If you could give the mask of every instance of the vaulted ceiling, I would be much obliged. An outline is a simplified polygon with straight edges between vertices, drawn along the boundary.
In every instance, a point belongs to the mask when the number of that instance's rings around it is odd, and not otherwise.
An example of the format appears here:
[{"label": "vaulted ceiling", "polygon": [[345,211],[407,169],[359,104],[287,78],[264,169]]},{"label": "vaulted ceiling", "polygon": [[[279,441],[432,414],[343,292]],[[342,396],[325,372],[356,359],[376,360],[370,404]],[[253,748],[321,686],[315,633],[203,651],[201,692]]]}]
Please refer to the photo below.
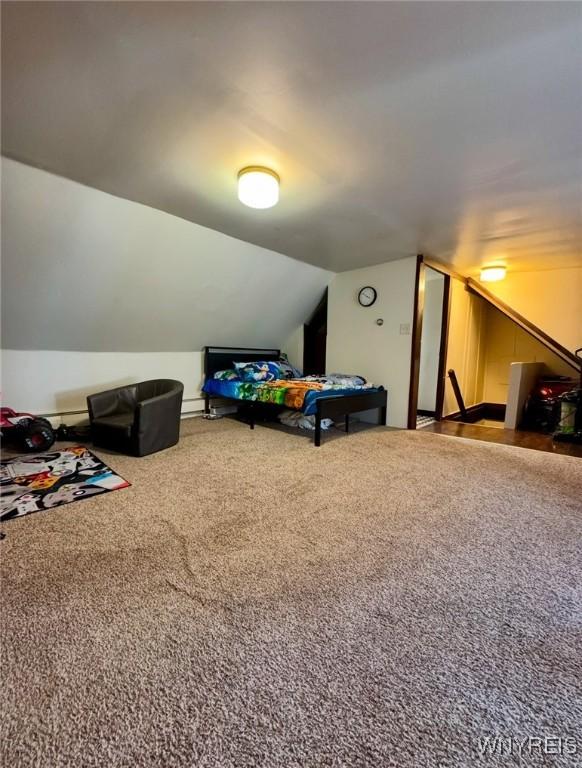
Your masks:
[{"label": "vaulted ceiling", "polygon": [[[582,128],[582,5],[578,3],[439,3],[344,3],[2,2],[2,149],[7,156],[125,198],[139,202],[307,262],[337,271],[427,252],[469,271],[488,261],[502,258],[515,269],[548,268],[581,263]],[[281,204],[261,212],[243,207],[236,197],[236,171],[247,164],[265,164],[281,174]]]}]

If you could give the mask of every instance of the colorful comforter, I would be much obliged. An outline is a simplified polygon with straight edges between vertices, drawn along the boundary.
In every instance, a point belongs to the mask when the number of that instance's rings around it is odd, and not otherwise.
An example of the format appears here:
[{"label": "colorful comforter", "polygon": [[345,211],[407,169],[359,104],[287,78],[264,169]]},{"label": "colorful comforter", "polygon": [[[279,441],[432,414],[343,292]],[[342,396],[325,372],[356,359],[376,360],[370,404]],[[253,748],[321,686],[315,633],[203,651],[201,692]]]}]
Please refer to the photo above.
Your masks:
[{"label": "colorful comforter", "polygon": [[300,379],[279,379],[263,382],[246,382],[235,380],[208,379],[203,386],[203,392],[209,395],[245,401],[255,401],[280,405],[290,409],[299,410],[308,415],[316,414],[316,400],[322,397],[341,396],[379,390],[370,384],[356,384],[357,377],[339,377],[335,376],[317,377],[310,376]]}]

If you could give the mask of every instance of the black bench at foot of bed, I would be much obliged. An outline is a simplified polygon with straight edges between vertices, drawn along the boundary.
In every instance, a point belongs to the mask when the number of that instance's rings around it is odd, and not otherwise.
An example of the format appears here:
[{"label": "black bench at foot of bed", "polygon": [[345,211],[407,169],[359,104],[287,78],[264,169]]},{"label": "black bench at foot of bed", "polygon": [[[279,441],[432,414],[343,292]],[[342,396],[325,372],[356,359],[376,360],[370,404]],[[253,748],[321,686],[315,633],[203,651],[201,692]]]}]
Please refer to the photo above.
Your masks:
[{"label": "black bench at foot of bed", "polygon": [[[379,409],[379,424],[384,425],[386,421],[387,403],[387,391],[382,388],[371,391],[364,391],[360,393],[319,397],[316,401],[314,444],[318,448],[321,444],[321,421],[327,417],[335,421],[344,417],[346,433],[349,429],[349,415],[375,409]],[[280,359],[280,350],[268,349],[211,347],[204,347],[204,369],[205,379],[213,376],[217,371],[233,367],[234,362]],[[281,406],[275,406],[267,403],[220,397],[243,406],[247,414],[250,428],[254,429],[256,412],[268,409],[282,410]],[[210,412],[210,396],[205,393],[205,414]]]}]

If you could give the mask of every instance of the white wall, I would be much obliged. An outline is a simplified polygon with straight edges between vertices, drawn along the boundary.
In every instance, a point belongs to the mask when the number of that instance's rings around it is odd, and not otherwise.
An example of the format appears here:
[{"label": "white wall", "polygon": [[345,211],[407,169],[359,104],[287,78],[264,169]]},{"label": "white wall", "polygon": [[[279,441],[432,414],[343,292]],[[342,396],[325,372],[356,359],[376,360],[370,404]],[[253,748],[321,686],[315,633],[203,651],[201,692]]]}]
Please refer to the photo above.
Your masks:
[{"label": "white wall", "polygon": [[2,387],[5,403],[17,409],[51,413],[84,408],[85,394],[109,385],[147,378],[178,378],[186,384],[185,397],[200,397],[200,350],[206,344],[281,348],[312,312],[333,274],[129,200],[124,200],[5,158],[2,162]]},{"label": "white wall", "polygon": [[565,347],[571,351],[582,346],[582,266],[575,268],[557,269],[523,272],[508,272],[504,281],[484,284],[486,288]]},{"label": "white wall", "polygon": [[492,306],[486,305],[485,330],[483,392],[483,402],[507,404],[512,363],[544,363],[547,371],[559,375],[576,377],[575,370],[541,343]]},{"label": "white wall", "polygon": [[[383,385],[388,391],[388,403],[387,422],[390,426],[406,427],[407,419],[410,373],[411,345],[416,258],[409,258],[401,260],[342,273],[335,276],[329,286],[328,305],[327,371],[361,374],[377,385]],[[377,302],[370,308],[362,308],[357,301],[358,290],[367,285],[374,287],[378,293]],[[408,333],[401,334],[401,324],[407,326]],[[385,321],[381,327],[375,323],[379,317]]]},{"label": "white wall", "polygon": [[[286,353],[291,364],[300,371],[303,371],[304,334],[304,327],[303,324],[295,329],[287,338],[283,345],[282,349]],[[308,320],[307,316],[305,319]]]},{"label": "white wall", "polygon": [[436,392],[438,384],[438,378],[442,321],[442,315],[445,279],[443,275],[429,268],[425,268],[425,277],[424,308],[422,326],[418,400],[418,409],[430,411],[436,411]]},{"label": "white wall", "polygon": [[205,344],[278,346],[313,310],[331,276],[329,272],[236,239],[157,210],[98,191],[11,160],[2,159],[2,347],[8,349],[33,349],[136,352],[200,350]]},{"label": "white wall", "polygon": [[39,414],[64,414],[62,420],[68,423],[74,423],[71,412],[80,411],[82,417],[86,409],[86,396],[91,393],[133,382],[162,377],[180,380],[185,385],[184,395],[183,414],[200,410],[204,407],[200,392],[202,380],[202,352],[134,353],[2,350],[2,402],[18,411],[28,411]]},{"label": "white wall", "polygon": [[[16,410],[50,415],[59,414],[57,420],[70,424],[83,419],[86,411],[86,398],[88,394],[129,383],[162,377],[176,379],[184,382],[183,414],[202,411],[204,401],[200,390],[203,380],[203,352],[131,353],[7,350],[2,350],[1,363],[2,403]],[[293,352],[293,348],[283,345],[282,351],[287,352],[291,362],[296,365],[297,356]],[[298,367],[302,367],[302,355]]]}]

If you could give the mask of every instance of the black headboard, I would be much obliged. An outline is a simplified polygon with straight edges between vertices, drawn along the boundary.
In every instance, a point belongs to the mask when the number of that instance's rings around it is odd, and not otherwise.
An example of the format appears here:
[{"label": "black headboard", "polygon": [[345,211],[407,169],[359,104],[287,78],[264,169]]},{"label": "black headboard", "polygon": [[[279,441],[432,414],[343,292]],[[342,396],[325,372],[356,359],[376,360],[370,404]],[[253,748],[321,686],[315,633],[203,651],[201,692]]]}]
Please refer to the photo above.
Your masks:
[{"label": "black headboard", "polygon": [[204,349],[204,373],[205,379],[210,378],[218,371],[234,368],[234,362],[253,362],[263,360],[276,360],[280,358],[280,349],[260,349],[247,347],[243,348],[220,347],[206,346]]}]

